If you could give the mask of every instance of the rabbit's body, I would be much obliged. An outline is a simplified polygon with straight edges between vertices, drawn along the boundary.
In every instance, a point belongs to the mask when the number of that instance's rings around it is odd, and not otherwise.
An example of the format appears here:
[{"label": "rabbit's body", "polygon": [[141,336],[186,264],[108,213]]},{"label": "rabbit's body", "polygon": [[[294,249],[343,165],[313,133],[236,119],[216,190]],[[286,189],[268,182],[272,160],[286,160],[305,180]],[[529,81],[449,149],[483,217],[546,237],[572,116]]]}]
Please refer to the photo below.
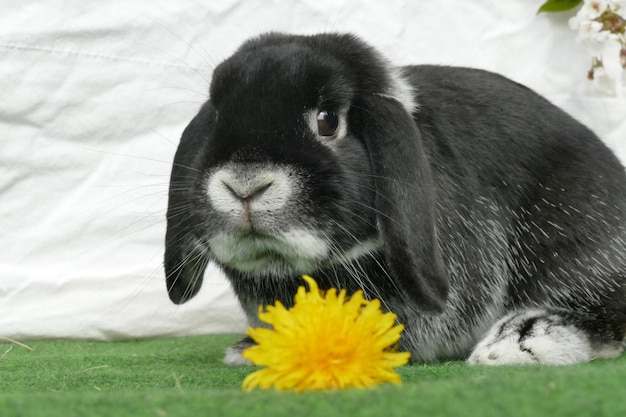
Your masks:
[{"label": "rabbit's body", "polygon": [[[295,36],[272,34],[250,41],[215,71],[210,99],[184,133],[172,173],[165,264],[171,300],[182,303],[198,291],[206,263],[212,259],[223,268],[253,326],[258,326],[258,306],[280,301],[290,306],[302,273],[312,274],[321,286],[363,290],[367,296],[377,298],[406,325],[401,344],[418,361],[464,358],[473,350],[469,363],[572,363],[619,355],[626,330],[626,176],[620,163],[592,132],[530,90],[493,73],[463,68],[424,66],[394,68],[354,37],[341,35]],[[229,351],[227,362],[239,362],[239,351],[251,343],[246,339]]]}]

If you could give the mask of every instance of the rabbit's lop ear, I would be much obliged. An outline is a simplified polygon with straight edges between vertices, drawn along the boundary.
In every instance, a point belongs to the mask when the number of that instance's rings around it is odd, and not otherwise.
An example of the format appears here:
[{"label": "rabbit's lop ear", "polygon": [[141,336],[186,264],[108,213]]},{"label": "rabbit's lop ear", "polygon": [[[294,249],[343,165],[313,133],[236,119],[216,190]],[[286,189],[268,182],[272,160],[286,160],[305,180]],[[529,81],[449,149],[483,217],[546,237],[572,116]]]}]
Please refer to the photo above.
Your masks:
[{"label": "rabbit's lop ear", "polygon": [[205,269],[209,261],[208,250],[201,238],[197,236],[202,222],[199,217],[200,213],[194,212],[193,207],[197,204],[198,194],[197,189],[201,187],[202,171],[205,163],[207,142],[207,135],[212,136],[215,115],[215,111],[210,102],[203,106],[199,113],[190,123],[184,131],[174,159],[170,182],[167,216],[167,224],[164,265],[165,269],[167,290],[170,298],[176,304],[184,303],[197,294],[201,286]]},{"label": "rabbit's lop ear", "polygon": [[433,182],[427,157],[422,146],[420,134],[412,118],[400,102],[387,96],[374,94],[362,98],[362,102],[355,106],[358,110],[363,139],[368,150],[376,188],[375,206],[378,224],[383,241],[384,254],[392,275],[408,298],[414,301],[421,312],[428,314],[440,313],[445,309],[449,285],[438,242],[436,222],[436,208]]}]

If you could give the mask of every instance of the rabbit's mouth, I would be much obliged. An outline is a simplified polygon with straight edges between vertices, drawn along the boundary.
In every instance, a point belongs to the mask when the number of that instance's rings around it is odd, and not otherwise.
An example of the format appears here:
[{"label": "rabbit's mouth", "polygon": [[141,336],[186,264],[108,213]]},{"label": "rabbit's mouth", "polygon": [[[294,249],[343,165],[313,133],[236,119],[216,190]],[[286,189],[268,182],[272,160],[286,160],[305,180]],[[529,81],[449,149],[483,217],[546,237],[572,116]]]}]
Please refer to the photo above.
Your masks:
[{"label": "rabbit's mouth", "polygon": [[314,231],[302,229],[292,229],[272,236],[256,231],[246,231],[233,235],[225,233],[220,233],[208,240],[211,252],[219,263],[242,272],[278,276],[309,273],[318,268],[323,261],[329,257],[329,243]]}]

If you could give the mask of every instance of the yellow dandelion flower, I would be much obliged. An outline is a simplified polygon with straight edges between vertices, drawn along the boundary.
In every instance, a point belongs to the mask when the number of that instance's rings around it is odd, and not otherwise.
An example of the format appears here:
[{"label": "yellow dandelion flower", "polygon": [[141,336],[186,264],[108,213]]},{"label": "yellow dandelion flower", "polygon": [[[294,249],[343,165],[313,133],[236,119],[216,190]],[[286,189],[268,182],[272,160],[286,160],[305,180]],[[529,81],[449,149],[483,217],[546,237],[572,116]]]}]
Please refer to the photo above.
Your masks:
[{"label": "yellow dandelion flower", "polygon": [[256,388],[300,391],[309,390],[338,389],[351,387],[366,388],[385,382],[401,384],[400,378],[393,368],[406,364],[410,356],[409,352],[397,352],[397,343],[404,328],[402,324],[395,324],[396,314],[381,312],[379,300],[366,300],[361,290],[348,297],[345,290],[331,289],[325,292],[320,291],[315,281],[306,274],[303,278],[308,284],[310,292],[302,286],[298,288],[294,306],[290,309],[285,308],[279,301],[258,311],[260,320],[271,325],[272,329],[264,328],[248,329],[247,334],[253,338],[257,344],[243,352],[243,356],[255,364],[266,367],[247,376],[243,383],[243,390],[250,391]]}]

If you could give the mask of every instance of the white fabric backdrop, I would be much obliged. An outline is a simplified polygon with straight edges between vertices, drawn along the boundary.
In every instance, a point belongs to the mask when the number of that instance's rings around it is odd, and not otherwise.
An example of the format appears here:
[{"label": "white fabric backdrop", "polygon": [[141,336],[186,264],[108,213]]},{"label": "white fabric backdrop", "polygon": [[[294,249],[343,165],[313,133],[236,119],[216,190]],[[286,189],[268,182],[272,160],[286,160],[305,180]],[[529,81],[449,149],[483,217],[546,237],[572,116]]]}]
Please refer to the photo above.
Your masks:
[{"label": "white fabric backdrop", "polygon": [[535,12],[543,0],[434,0],[430,1],[394,0],[371,2],[324,0],[186,0],[31,1],[0,0],[0,336],[22,339],[45,337],[73,337],[103,339],[243,331],[246,324],[226,281],[216,268],[208,269],[201,294],[184,306],[171,305],[165,290],[162,262],[167,189],[170,166],[181,132],[206,97],[212,69],[248,37],[270,30],[310,33],[325,31],[357,32],[398,64],[419,63],[453,64],[491,69],[532,87],[591,127],[626,161],[626,103],[617,99],[588,97],[585,93],[585,75],[590,61],[583,50],[574,44],[575,34],[566,23],[572,13],[536,16]]}]

